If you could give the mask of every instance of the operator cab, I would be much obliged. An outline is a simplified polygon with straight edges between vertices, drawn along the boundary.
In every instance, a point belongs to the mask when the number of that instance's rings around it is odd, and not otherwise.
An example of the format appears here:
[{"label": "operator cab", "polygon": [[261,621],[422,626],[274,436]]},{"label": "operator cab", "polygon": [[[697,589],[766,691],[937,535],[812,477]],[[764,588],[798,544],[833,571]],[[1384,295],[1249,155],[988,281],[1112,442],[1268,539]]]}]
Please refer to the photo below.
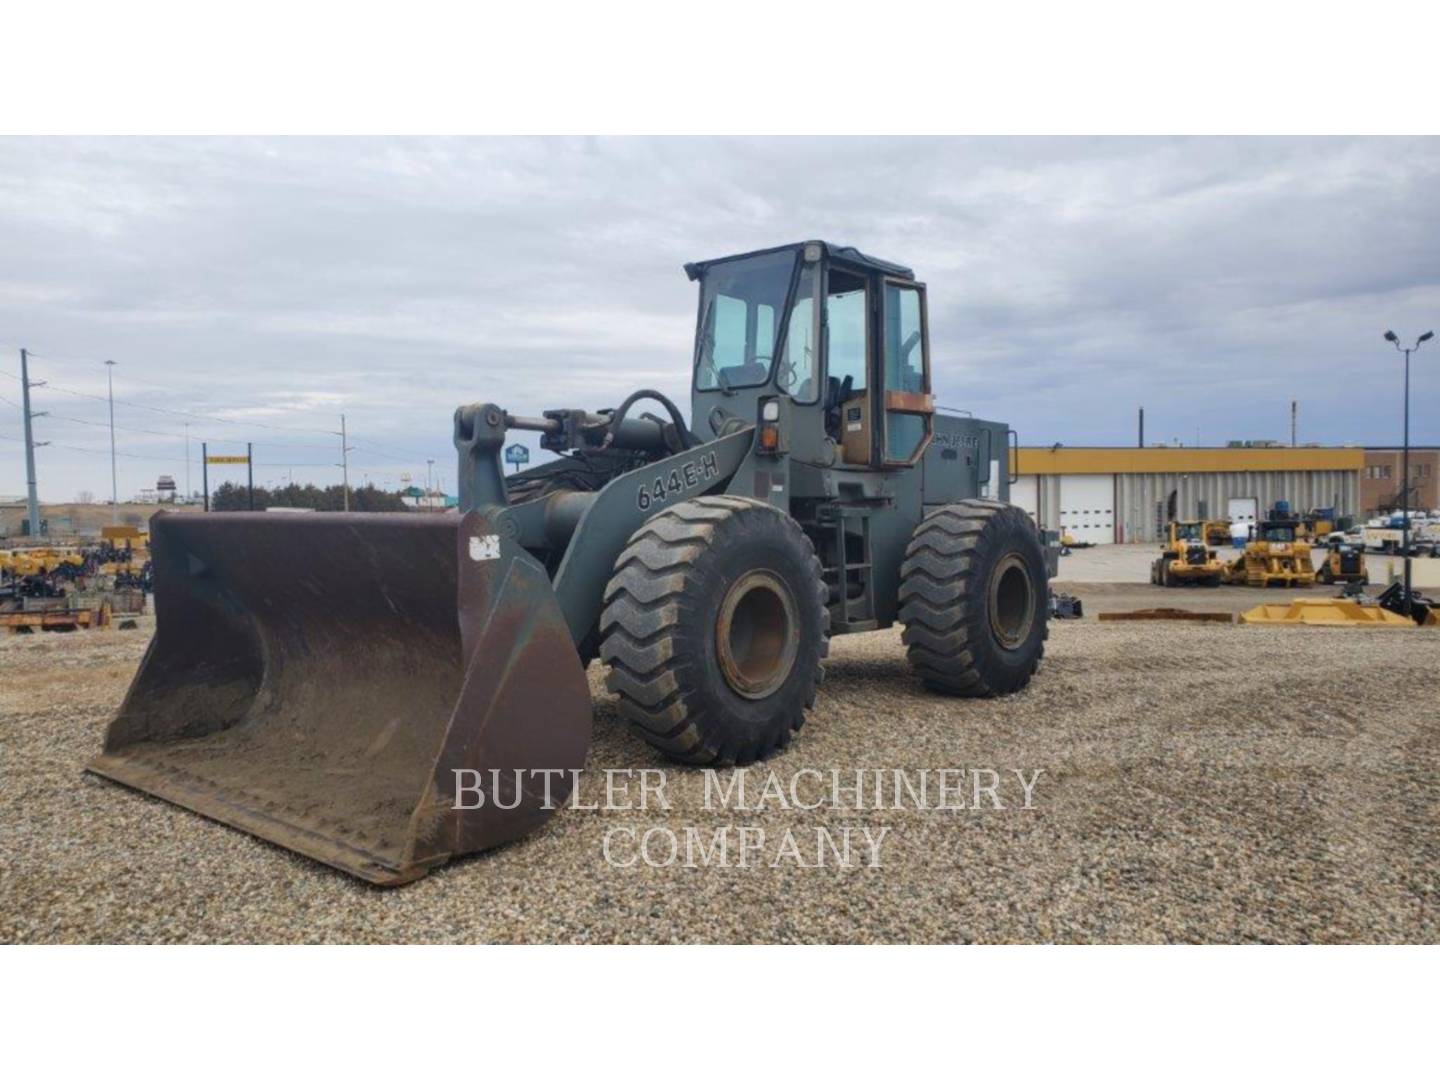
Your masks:
[{"label": "operator cab", "polygon": [[1258,528],[1258,539],[1267,543],[1276,543],[1283,544],[1294,543],[1296,539],[1296,527],[1293,522],[1281,521],[1263,521]]},{"label": "operator cab", "polygon": [[1175,522],[1175,535],[1177,540],[1201,544],[1205,543],[1204,523],[1197,521]]},{"label": "operator cab", "polygon": [[697,322],[692,399],[693,427],[719,435],[729,423],[754,423],[763,401],[783,394],[795,408],[798,424],[811,415],[817,443],[824,440],[830,465],[859,468],[904,467],[917,463],[933,436],[933,410],[925,287],[910,269],[821,241],[808,242],[686,265],[687,276],[701,284]]}]

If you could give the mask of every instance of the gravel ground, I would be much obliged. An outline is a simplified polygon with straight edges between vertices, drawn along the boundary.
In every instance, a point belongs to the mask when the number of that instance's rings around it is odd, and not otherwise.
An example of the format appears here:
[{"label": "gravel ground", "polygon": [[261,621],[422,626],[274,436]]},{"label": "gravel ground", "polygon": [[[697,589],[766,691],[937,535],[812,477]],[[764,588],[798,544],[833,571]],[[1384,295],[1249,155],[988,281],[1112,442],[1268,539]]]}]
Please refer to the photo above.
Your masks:
[{"label": "gravel ground", "polygon": [[[0,638],[0,942],[830,941],[1429,942],[1440,940],[1437,877],[1440,873],[1440,738],[1434,705],[1440,685],[1440,633],[1097,622],[1055,624],[1046,663],[1030,690],[1007,700],[961,702],[927,695],[908,674],[896,631],[837,640],[816,711],[788,753],[748,771],[752,792],[772,774],[785,784],[801,769],[937,770],[994,768],[1005,810],[705,809],[705,773],[672,767],[619,726],[595,666],[596,729],[588,768],[664,768],[669,811],[563,811],[541,833],[501,851],[457,861],[411,886],[386,892],[169,805],[82,773],[145,648],[145,631]],[[610,866],[602,851],[610,830],[696,827],[704,837],[737,825],[767,829],[765,850],[749,867]],[[878,866],[801,868],[774,855],[787,827],[814,860],[814,828],[887,828]],[[1183,597],[1187,607],[1259,602],[1256,592],[1075,586],[1090,607],[1145,607]],[[1041,770],[1027,811],[1013,770]]]}]

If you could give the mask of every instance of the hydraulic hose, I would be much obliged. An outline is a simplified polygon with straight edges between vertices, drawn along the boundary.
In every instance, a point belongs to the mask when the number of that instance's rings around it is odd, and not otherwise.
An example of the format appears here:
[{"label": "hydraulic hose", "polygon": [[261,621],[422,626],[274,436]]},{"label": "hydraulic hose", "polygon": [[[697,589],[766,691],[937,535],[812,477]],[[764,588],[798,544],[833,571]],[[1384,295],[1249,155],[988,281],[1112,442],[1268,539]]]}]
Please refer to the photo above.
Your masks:
[{"label": "hydraulic hose", "polygon": [[668,413],[685,449],[699,445],[699,440],[695,438],[686,425],[677,407],[669,398],[657,391],[649,389],[642,389],[631,393],[611,415],[606,425],[607,431],[602,444],[602,448],[608,448],[613,442],[620,425],[633,405],[638,401],[648,398],[660,404]]}]

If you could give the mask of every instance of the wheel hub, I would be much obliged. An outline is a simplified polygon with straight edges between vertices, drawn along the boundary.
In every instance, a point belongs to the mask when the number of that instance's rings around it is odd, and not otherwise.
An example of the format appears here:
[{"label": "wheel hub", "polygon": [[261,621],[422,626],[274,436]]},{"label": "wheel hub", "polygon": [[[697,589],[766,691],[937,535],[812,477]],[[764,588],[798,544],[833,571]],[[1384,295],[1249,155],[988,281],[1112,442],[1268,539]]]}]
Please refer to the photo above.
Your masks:
[{"label": "wheel hub", "polygon": [[1003,647],[1011,650],[1019,648],[1028,638],[1034,619],[1034,601],[1030,576],[1023,560],[1018,553],[1010,553],[1000,560],[990,576],[987,604],[991,629],[996,641]]},{"label": "wheel hub", "polygon": [[794,598],[782,579],[768,570],[752,570],[741,576],[728,590],[721,605],[716,624],[716,652],[721,672],[727,683],[738,695],[754,700],[767,697],[783,685],[793,668],[798,650],[798,619]]}]

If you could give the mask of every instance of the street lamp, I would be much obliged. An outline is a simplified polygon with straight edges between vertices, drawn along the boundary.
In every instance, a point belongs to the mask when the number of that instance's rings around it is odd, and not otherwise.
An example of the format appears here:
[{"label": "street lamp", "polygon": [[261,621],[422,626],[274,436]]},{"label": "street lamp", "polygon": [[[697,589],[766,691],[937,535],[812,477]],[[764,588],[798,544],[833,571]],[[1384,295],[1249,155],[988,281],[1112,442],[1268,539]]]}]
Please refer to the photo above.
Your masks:
[{"label": "street lamp", "polygon": [[1408,492],[1410,481],[1408,453],[1409,449],[1409,363],[1411,353],[1433,337],[1433,330],[1420,335],[1412,347],[1403,347],[1395,333],[1387,329],[1383,338],[1404,354],[1404,405],[1402,467],[1402,549],[1405,615],[1409,618],[1412,614],[1411,595],[1411,584],[1409,510]]}]

